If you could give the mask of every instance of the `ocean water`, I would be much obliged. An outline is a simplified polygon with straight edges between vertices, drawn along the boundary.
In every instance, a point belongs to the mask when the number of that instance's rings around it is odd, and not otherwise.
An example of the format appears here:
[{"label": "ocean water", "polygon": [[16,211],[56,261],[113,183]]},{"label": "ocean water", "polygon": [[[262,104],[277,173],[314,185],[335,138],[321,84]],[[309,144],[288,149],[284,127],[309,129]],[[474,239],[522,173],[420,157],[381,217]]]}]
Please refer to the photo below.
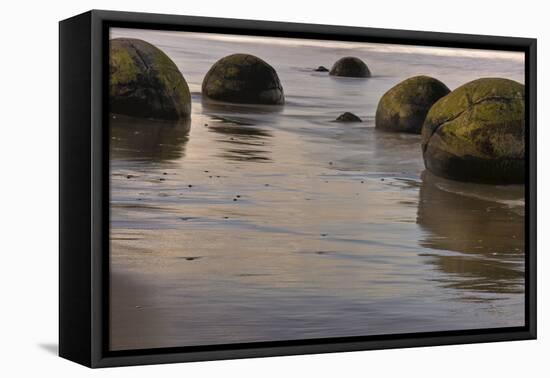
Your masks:
[{"label": "ocean water", "polygon": [[[424,171],[418,135],[382,133],[374,129],[374,115],[379,98],[390,87],[409,76],[424,74],[439,78],[452,89],[478,77],[503,77],[523,82],[523,56],[516,53],[265,38],[156,31],[112,29],[112,37],[137,37],[157,45],[172,58],[186,79],[192,93],[192,116],[189,134],[185,125],[115,116],[111,117],[111,297],[110,348],[116,350],[468,329],[519,326],[524,325],[524,186],[501,186],[460,183],[438,178]],[[203,103],[199,87],[206,72],[219,58],[235,52],[252,53],[276,68],[285,91],[286,105],[279,107]],[[340,57],[351,55],[364,59],[374,76],[368,79],[335,78],[311,70],[321,64],[329,68]],[[362,123],[345,124],[330,122],[347,110],[364,119]]]}]

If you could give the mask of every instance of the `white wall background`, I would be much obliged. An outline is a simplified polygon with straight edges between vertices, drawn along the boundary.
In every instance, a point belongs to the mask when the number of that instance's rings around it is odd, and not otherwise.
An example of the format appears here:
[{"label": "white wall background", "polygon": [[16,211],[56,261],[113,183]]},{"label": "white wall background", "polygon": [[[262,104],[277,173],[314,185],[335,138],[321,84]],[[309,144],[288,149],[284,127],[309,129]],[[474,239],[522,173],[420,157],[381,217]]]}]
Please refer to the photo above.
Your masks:
[{"label": "white wall background", "polygon": [[[0,375],[6,377],[29,376],[82,377],[86,376],[131,377],[252,377],[310,376],[319,377],[349,376],[392,377],[499,377],[543,376],[543,371],[549,372],[550,329],[547,321],[549,301],[543,301],[549,285],[547,258],[550,203],[547,196],[550,186],[545,164],[550,164],[548,116],[550,30],[546,2],[527,0],[515,2],[467,0],[455,2],[417,0],[365,1],[340,0],[326,1],[279,0],[275,1],[217,0],[182,1],[106,0],[64,2],[28,1],[18,0],[2,2],[0,75],[0,220]],[[58,163],[58,21],[93,8],[222,17],[436,31],[535,37],[539,40],[538,100],[539,168],[539,341],[534,341],[347,353],[110,369],[93,371],[56,357],[57,331]]]}]

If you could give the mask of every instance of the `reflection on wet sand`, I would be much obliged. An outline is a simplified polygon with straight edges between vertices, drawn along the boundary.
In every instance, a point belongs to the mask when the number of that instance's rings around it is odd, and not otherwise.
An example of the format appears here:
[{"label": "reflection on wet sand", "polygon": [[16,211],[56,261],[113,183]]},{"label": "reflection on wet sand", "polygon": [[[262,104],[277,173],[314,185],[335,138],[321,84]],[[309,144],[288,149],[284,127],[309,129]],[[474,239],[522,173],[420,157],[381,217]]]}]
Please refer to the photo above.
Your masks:
[{"label": "reflection on wet sand", "polygon": [[229,160],[238,161],[269,162],[272,159],[269,157],[270,151],[265,148],[268,138],[272,138],[272,133],[264,129],[247,122],[220,116],[214,116],[213,121],[208,126],[210,131],[221,134],[225,137],[219,141],[228,144],[229,148],[224,148],[222,153],[219,156]]},{"label": "reflection on wet sand", "polygon": [[134,118],[118,115],[111,115],[110,123],[111,141],[111,158],[120,159],[135,159],[147,161],[153,161],[174,160],[184,156],[185,152],[185,145],[188,140],[188,136],[191,120],[169,121],[163,121]]},{"label": "reflection on wet sand", "polygon": [[437,250],[432,254],[426,255],[434,258],[430,262],[438,270],[447,274],[441,281],[447,287],[481,292],[500,293],[522,293],[524,284],[524,232],[522,199],[524,196],[522,187],[499,187],[457,183],[438,178],[426,172],[422,176],[422,183],[419,193],[419,205],[417,223],[428,233],[420,242],[421,246]]}]

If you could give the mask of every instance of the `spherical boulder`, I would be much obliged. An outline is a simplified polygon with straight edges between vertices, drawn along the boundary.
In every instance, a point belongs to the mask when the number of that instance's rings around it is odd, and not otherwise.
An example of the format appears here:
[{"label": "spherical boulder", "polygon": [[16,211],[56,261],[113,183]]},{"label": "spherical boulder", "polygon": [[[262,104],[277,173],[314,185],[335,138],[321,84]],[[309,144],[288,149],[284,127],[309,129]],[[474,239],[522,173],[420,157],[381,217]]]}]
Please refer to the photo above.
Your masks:
[{"label": "spherical boulder", "polygon": [[498,78],[483,78],[468,83],[456,89],[435,103],[427,114],[422,131],[422,149],[426,169],[439,176],[460,181],[503,184],[523,183],[525,176],[525,102],[524,85],[511,80]]},{"label": "spherical boulder", "polygon": [[328,75],[335,76],[348,77],[365,78],[370,77],[371,73],[369,69],[365,63],[361,59],[354,57],[343,57],[336,62],[332,67]]},{"label": "spherical boulder", "polygon": [[149,43],[139,39],[117,38],[110,41],[109,67],[110,71],[110,112],[146,118],[176,120],[177,119],[189,118],[191,111],[191,97],[187,83],[175,64],[164,52]]},{"label": "spherical boulder", "polygon": [[345,112],[336,118],[334,122],[362,122],[361,118],[350,112]]},{"label": "spherical boulder", "polygon": [[442,97],[446,95],[450,92],[449,88],[444,84],[438,80],[427,76],[416,76],[405,80],[399,83],[386,92],[381,98],[378,104],[375,120],[375,125],[376,129],[387,131],[420,134],[426,115],[433,104]]},{"label": "spherical boulder", "polygon": [[284,92],[278,76],[274,68],[260,58],[247,54],[234,54],[225,57],[219,60],[210,68],[205,77],[202,84],[202,92],[203,96],[209,99],[226,102],[250,104],[280,105],[284,104]]}]

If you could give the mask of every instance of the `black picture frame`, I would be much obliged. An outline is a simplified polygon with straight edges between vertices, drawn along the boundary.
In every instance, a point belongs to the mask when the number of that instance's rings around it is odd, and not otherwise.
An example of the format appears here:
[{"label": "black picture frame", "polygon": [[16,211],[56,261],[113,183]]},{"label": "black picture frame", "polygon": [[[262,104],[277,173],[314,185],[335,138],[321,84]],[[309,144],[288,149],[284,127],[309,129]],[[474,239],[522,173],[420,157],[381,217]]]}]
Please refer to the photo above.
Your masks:
[{"label": "black picture frame", "polygon": [[[396,30],[181,16],[93,10],[60,22],[59,28],[59,157],[59,204],[59,355],[89,367],[101,367],[318,353],[503,341],[532,339],[536,338],[536,120],[536,39]],[[109,242],[108,238],[109,216],[109,182],[108,178],[109,140],[107,131],[108,83],[108,32],[110,27],[122,27],[316,39],[372,42],[514,51],[525,52],[526,122],[526,228],[525,326],[521,327],[319,339],[141,350],[118,352],[108,351],[109,311]]]}]

